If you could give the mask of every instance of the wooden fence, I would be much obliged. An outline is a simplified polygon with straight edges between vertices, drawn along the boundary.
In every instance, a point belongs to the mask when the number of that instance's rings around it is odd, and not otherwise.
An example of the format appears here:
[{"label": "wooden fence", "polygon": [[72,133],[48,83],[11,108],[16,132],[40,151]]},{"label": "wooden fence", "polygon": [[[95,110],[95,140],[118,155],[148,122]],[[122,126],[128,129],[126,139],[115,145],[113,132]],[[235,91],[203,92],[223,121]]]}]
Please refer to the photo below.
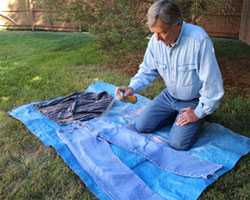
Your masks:
[{"label": "wooden fence", "polygon": [[[1,0],[1,2],[5,2],[5,7],[0,4],[0,26],[5,27],[9,29],[20,29],[43,30],[70,31],[79,31],[79,25],[75,24],[71,24],[64,22],[60,22],[53,20],[53,16],[55,13],[46,11],[38,8],[34,5],[33,6],[32,0]],[[233,15],[217,15],[211,14],[201,19],[201,24],[207,31],[211,36],[223,37],[236,38],[240,38],[246,41],[250,42],[250,37],[249,33],[250,23],[249,15],[250,11],[250,0],[234,0],[235,11]],[[246,19],[242,21],[242,16]],[[244,6],[242,10],[243,1],[244,1]],[[10,17],[10,20],[6,19]],[[242,13],[244,9],[244,13]],[[248,33],[246,36],[246,32]],[[1,19],[2,14],[2,21]]]},{"label": "wooden fence", "polygon": [[234,9],[232,14],[227,13],[223,15],[218,15],[211,13],[203,18],[202,17],[201,23],[204,28],[208,31],[210,35],[214,36],[221,37],[238,38],[239,36],[240,25],[241,19],[241,13],[243,0],[235,0],[233,1],[232,2],[232,6]]},{"label": "wooden fence", "polygon": [[57,14],[52,11],[48,11],[40,9],[37,5],[33,4],[33,0],[1,0],[0,7],[0,27],[4,27],[10,29],[20,29],[43,30],[55,30],[62,31],[60,30],[67,31],[78,31],[78,27],[77,24],[70,24],[65,22],[61,22],[55,21],[53,15]]},{"label": "wooden fence", "polygon": [[29,29],[33,31],[36,30],[42,30],[63,31],[79,31],[78,25],[76,24],[69,23],[63,22],[57,22],[51,19],[54,19],[52,18],[45,17],[48,15],[53,16],[54,12],[48,13],[47,11],[41,10],[16,10],[8,11],[10,10],[6,10],[4,11],[0,11],[0,17],[4,18],[5,19],[5,23],[0,23],[0,27],[1,27],[13,30],[14,29],[21,30],[25,30]]}]

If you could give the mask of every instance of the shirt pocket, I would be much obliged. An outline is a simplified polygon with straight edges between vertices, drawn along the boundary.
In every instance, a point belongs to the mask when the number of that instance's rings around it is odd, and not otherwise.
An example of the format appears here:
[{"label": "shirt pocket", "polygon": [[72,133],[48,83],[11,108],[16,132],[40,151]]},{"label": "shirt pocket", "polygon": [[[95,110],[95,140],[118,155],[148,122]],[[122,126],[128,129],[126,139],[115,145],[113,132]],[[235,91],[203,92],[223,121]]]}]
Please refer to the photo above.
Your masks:
[{"label": "shirt pocket", "polygon": [[163,76],[164,76],[167,70],[167,64],[162,63],[158,62],[157,63],[157,69],[160,75]]},{"label": "shirt pocket", "polygon": [[199,81],[199,79],[197,71],[198,68],[197,64],[186,64],[184,65],[178,65],[177,68],[178,78],[178,82],[180,86],[190,86],[198,83]]}]

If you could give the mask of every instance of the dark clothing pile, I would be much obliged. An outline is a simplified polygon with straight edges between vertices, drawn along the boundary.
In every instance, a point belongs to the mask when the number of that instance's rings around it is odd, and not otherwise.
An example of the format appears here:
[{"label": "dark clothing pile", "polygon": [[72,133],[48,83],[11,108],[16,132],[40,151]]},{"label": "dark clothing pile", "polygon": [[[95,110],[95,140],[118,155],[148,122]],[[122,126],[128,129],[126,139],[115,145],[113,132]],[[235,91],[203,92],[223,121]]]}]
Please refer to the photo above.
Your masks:
[{"label": "dark clothing pile", "polygon": [[49,101],[41,102],[36,105],[40,112],[41,112],[45,115],[50,119],[62,125],[68,124],[76,120],[84,121],[92,119],[101,115],[106,109],[111,102],[113,97],[104,91],[100,93],[86,92],[76,92],[64,97],[60,97]]}]

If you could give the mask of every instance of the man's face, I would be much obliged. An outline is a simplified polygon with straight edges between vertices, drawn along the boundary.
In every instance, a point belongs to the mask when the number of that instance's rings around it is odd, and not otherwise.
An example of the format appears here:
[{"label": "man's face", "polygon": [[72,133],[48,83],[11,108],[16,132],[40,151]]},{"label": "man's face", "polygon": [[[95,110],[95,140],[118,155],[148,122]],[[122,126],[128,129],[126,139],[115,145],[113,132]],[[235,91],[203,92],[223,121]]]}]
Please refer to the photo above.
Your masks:
[{"label": "man's face", "polygon": [[158,19],[154,25],[154,26],[150,28],[151,32],[152,32],[156,35],[157,39],[165,43],[165,44],[169,44],[174,43],[177,39],[178,38],[180,25],[176,24],[177,25],[169,25],[165,23]]}]

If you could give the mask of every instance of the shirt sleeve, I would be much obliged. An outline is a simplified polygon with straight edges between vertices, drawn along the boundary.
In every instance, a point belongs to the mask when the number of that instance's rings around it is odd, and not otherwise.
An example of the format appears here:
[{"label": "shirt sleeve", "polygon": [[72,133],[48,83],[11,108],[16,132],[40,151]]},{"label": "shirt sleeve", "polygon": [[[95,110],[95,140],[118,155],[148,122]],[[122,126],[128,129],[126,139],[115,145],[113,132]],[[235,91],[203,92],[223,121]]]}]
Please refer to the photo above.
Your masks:
[{"label": "shirt sleeve", "polygon": [[155,36],[152,36],[148,44],[148,46],[144,56],[144,59],[142,63],[139,67],[139,69],[135,76],[131,79],[129,86],[130,87],[136,92],[138,92],[140,91],[151,83],[155,80],[155,78],[159,75],[156,67],[156,63],[152,51],[153,53],[153,37]]},{"label": "shirt sleeve", "polygon": [[197,117],[201,119],[202,118],[212,113],[218,108],[220,101],[224,94],[223,83],[222,77],[216,58],[214,48],[212,42],[210,38],[205,38],[201,44],[200,52],[199,69],[198,71],[200,80],[202,82],[202,86],[200,90],[200,95],[199,102],[197,106],[194,111]]}]

